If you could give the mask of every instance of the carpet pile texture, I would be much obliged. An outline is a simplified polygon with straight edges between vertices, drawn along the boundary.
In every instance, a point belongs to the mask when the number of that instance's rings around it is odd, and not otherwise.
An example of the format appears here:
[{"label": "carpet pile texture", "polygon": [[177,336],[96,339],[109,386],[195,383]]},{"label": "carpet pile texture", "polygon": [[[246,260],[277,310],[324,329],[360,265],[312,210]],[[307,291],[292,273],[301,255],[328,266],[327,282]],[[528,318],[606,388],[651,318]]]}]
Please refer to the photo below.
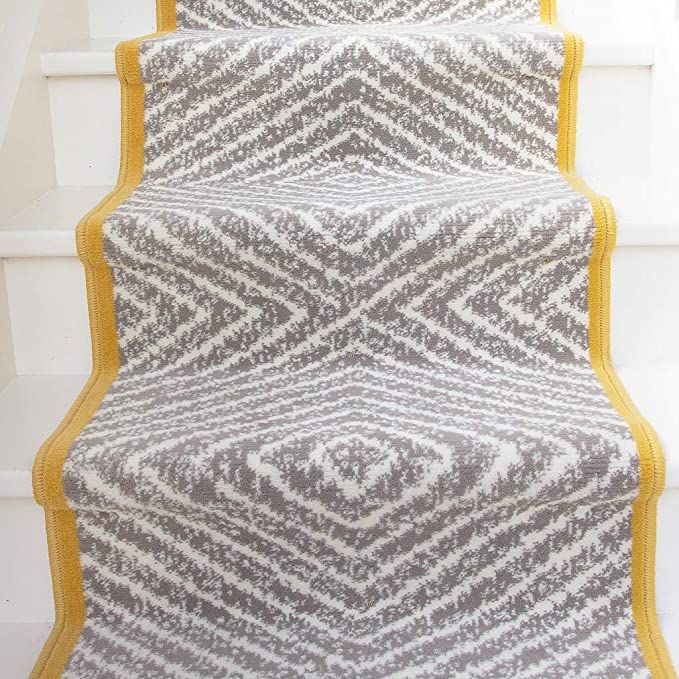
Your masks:
[{"label": "carpet pile texture", "polygon": [[46,508],[58,619],[34,672],[34,677],[337,677],[634,678],[674,676],[655,622],[652,584],[655,501],[662,488],[662,456],[651,430],[628,402],[608,362],[608,261],[614,240],[613,212],[574,177],[574,108],[582,43],[554,25],[554,7],[538,0],[181,0],[158,7],[162,33],[120,45],[116,56],[123,89],[123,161],[119,186],[78,228],[79,249],[87,270],[95,363],[94,375],[62,425],[39,454],[34,475],[36,497]]}]

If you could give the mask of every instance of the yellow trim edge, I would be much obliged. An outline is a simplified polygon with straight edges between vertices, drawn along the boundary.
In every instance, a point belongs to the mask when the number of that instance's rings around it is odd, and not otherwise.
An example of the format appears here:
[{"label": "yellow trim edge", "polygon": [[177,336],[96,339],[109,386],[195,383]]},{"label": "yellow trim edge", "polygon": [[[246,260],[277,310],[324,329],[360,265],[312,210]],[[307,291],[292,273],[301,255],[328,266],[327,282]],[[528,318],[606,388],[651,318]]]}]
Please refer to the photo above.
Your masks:
[{"label": "yellow trim edge", "polygon": [[[560,171],[575,190],[587,197],[592,206],[595,229],[593,248],[589,266],[589,285],[588,296],[590,319],[589,339],[591,364],[614,407],[627,422],[638,449],[640,469],[638,496],[633,504],[631,533],[632,537],[632,611],[640,649],[653,679],[677,679],[657,618],[655,595],[655,564],[657,501],[665,485],[665,460],[657,435],[635,407],[615,372],[610,354],[610,278],[611,256],[616,240],[616,222],[613,207],[608,199],[593,192],[577,174],[575,166],[577,103],[579,76],[582,68],[583,44],[578,35],[564,31],[565,61],[559,96],[557,158]],[[541,0],[541,15],[545,23],[557,29],[555,0]]]},{"label": "yellow trim edge", "polygon": [[540,0],[540,7],[541,19],[544,24],[550,25],[554,25],[556,22],[556,0]]},{"label": "yellow trim edge", "polygon": [[169,32],[176,31],[177,27],[176,8],[175,0],[156,0],[157,31],[162,32]]},{"label": "yellow trim edge", "polygon": [[116,66],[121,85],[122,120],[120,173],[116,188],[80,221],[76,233],[78,253],[85,269],[92,344],[93,369],[90,378],[60,425],[41,447],[33,467],[33,490],[36,501],[45,508],[47,537],[55,606],[55,624],[33,668],[30,679],[52,679],[60,676],[79,637],[85,620],[85,608],[76,515],[69,507],[64,492],[62,476],[64,463],[71,445],[95,414],[118,372],[119,360],[111,270],[106,262],[103,247],[103,225],[105,220],[138,186],[143,173],[144,119],[144,93],[139,64],[139,48],[141,43],[160,34],[155,34],[122,43],[116,48]]}]

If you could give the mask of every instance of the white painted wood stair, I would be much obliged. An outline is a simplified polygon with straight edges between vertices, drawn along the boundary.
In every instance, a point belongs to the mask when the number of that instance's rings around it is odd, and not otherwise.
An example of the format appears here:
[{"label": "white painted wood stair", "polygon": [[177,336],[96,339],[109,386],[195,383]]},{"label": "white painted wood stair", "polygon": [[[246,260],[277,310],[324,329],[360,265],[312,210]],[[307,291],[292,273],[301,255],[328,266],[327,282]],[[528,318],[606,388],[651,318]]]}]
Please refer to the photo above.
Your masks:
[{"label": "white painted wood stair", "polygon": [[[0,391],[0,544],[13,546],[0,559],[0,674],[8,679],[26,676],[53,614],[42,515],[31,499],[30,468],[39,445],[63,416],[90,369],[90,348],[83,273],[75,255],[74,228],[79,218],[115,183],[118,158],[119,120],[118,85],[114,75],[113,48],[120,36],[141,35],[153,31],[153,0],[89,0],[90,35],[77,44],[58,46],[42,55],[41,66],[49,87],[57,186],[0,225],[0,275],[4,275],[12,346],[0,346],[0,351],[13,353],[16,375]],[[666,160],[670,153],[659,129],[670,118],[679,97],[679,76],[672,82],[658,43],[663,28],[639,13],[639,3],[632,0],[560,0],[562,21],[585,34],[587,49],[580,99],[579,168],[590,184],[613,199],[619,214],[619,247],[614,255],[612,323],[614,359],[633,398],[658,431],[668,458],[668,490],[661,503],[658,556],[658,602],[663,626],[679,665],[679,588],[674,564],[679,563],[679,338],[679,215],[657,194],[660,184],[671,185]],[[678,92],[667,96],[668,81]],[[617,9],[612,20],[605,11]]]}]

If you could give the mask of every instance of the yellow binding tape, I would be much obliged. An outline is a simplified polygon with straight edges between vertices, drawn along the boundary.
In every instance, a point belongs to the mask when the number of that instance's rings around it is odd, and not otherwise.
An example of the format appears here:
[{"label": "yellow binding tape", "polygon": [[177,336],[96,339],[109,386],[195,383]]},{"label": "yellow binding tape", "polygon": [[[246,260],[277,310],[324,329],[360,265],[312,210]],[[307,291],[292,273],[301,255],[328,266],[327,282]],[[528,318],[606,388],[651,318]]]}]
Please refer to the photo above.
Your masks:
[{"label": "yellow binding tape", "polygon": [[177,25],[175,0],[157,0],[156,8],[157,22],[157,30],[160,32],[169,32],[176,31]]},{"label": "yellow binding tape", "polygon": [[116,66],[121,85],[122,120],[120,173],[116,188],[79,223],[76,234],[78,253],[85,269],[92,344],[93,370],[90,378],[60,425],[40,449],[33,467],[33,488],[36,501],[45,507],[48,544],[56,613],[54,626],[31,673],[32,679],[52,679],[60,676],[79,637],[85,620],[85,607],[76,516],[69,508],[65,497],[62,478],[64,464],[71,445],[95,414],[118,372],[119,362],[112,279],[111,271],[105,259],[103,247],[103,226],[105,219],[138,187],[143,171],[144,141],[144,93],[139,64],[139,49],[142,42],[162,34],[157,33],[120,44],[116,51]]},{"label": "yellow binding tape", "polygon": [[[636,442],[640,461],[640,478],[638,495],[633,505],[632,528],[632,611],[642,654],[653,679],[677,679],[658,624],[655,597],[655,552],[657,501],[664,488],[665,462],[661,447],[653,429],[637,410],[616,374],[610,356],[610,275],[611,255],[616,239],[616,224],[614,211],[609,200],[593,192],[577,174],[575,164],[578,81],[582,66],[583,46],[581,39],[572,33],[564,32],[565,63],[560,86],[559,101],[557,158],[559,169],[573,187],[588,198],[592,206],[595,225],[595,235],[589,269],[590,358],[593,367],[612,403],[627,423]],[[555,0],[541,0],[541,15],[545,23],[558,29]]]}]

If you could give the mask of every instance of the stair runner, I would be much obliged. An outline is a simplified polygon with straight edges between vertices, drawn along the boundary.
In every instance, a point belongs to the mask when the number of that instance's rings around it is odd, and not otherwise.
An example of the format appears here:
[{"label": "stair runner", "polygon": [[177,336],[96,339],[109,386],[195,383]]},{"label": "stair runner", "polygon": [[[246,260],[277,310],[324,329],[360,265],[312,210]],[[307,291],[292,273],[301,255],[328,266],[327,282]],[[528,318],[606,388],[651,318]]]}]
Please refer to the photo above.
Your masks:
[{"label": "stair runner", "polygon": [[35,667],[34,677],[553,677],[675,677],[656,623],[653,587],[655,503],[663,484],[663,457],[652,431],[629,403],[608,360],[608,266],[615,233],[612,209],[573,176],[575,97],[582,50],[579,40],[555,27],[553,5],[532,0],[180,0],[159,5],[161,33],[121,45],[116,55],[123,91],[123,160],[119,186],[78,228],[79,249],[88,277],[96,370],[81,397],[38,456],[34,475],[36,498],[45,506],[57,608],[56,626]]}]

